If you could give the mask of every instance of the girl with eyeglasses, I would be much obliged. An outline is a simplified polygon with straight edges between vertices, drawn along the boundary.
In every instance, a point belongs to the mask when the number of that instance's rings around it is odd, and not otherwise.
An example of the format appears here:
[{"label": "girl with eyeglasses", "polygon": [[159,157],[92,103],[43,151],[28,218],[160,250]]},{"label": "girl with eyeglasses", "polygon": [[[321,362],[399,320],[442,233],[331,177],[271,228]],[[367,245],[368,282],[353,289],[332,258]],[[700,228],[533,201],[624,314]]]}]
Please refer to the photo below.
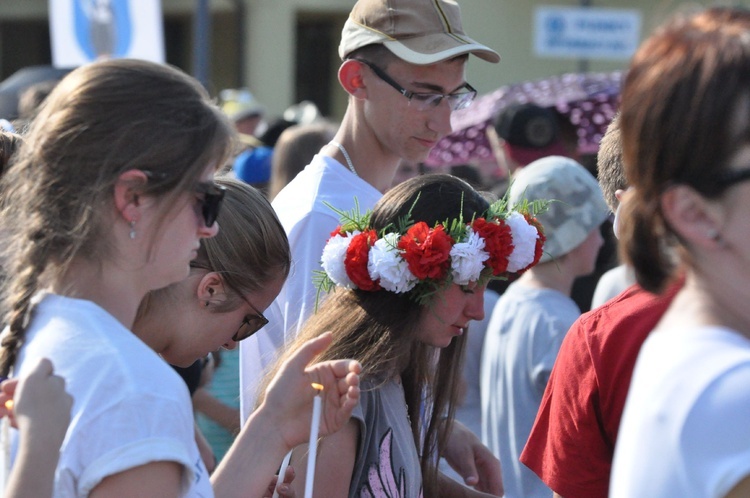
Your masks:
[{"label": "girl with eyeglasses", "polygon": [[309,343],[303,352],[288,363],[268,394],[268,401],[246,425],[231,455],[210,479],[195,444],[189,395],[182,380],[153,349],[131,332],[139,305],[147,293],[187,278],[202,241],[215,235],[224,189],[212,181],[215,169],[224,163],[231,149],[233,133],[230,125],[196,81],[175,68],[142,61],[121,59],[93,63],[74,70],[58,84],[32,125],[13,167],[2,179],[3,270],[6,278],[2,293],[3,329],[0,356],[0,376],[24,377],[43,357],[51,360],[74,400],[70,423],[61,451],[54,484],[54,496],[138,497],[262,495],[278,465],[269,455],[281,457],[291,446],[308,438],[313,392],[311,380],[328,386],[322,432],[342,426],[357,399],[357,364],[345,360],[307,367],[309,360],[327,346],[328,338]]},{"label": "girl with eyeglasses", "polygon": [[634,56],[624,82],[620,115],[625,173],[631,188],[623,205],[620,242],[626,261],[634,266],[637,282],[647,291],[661,292],[682,273],[685,281],[662,318],[641,347],[631,381],[615,447],[610,493],[611,497],[746,497],[750,495],[750,303],[750,186],[748,170],[750,163],[750,11],[739,8],[717,8],[673,18],[643,43]]},{"label": "girl with eyeglasses", "polygon": [[[240,341],[252,335],[268,322],[262,313],[277,294],[290,269],[291,259],[287,237],[270,204],[260,191],[241,181],[228,177],[218,177],[215,182],[226,191],[218,219],[221,229],[215,237],[202,240],[197,257],[190,263],[191,269],[188,278],[166,288],[149,293],[141,304],[133,329],[136,334],[172,365],[185,368],[197,375],[203,369],[193,360],[206,357],[206,353],[220,349],[234,350]],[[196,410],[208,403],[221,414],[222,426],[231,427],[240,425],[239,410],[223,404],[203,391],[196,391],[197,398],[193,399]],[[209,472],[214,460],[210,448],[204,447]],[[233,394],[239,400],[239,390]],[[234,374],[239,380],[239,371]]]},{"label": "girl with eyeglasses", "polygon": [[162,356],[170,364],[185,367],[212,351],[222,348],[234,349],[240,341],[252,335],[268,322],[261,311],[266,309],[278,293],[290,270],[291,259],[287,237],[270,204],[260,192],[241,181],[226,177],[219,177],[214,181],[225,193],[218,223],[221,229],[216,236],[202,240],[196,256],[190,263],[190,270],[187,278],[166,288],[150,292],[141,304],[134,326],[134,332]]}]

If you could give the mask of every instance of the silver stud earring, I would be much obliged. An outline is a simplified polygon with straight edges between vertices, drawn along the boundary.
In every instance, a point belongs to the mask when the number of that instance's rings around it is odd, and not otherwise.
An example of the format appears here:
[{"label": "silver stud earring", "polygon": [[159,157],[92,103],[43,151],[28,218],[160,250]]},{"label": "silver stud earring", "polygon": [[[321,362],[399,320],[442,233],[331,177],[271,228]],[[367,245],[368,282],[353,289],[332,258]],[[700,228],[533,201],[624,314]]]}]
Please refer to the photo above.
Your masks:
[{"label": "silver stud earring", "polygon": [[130,228],[129,237],[132,241],[133,238],[134,240],[136,236],[135,225],[136,224],[135,220],[131,220],[130,223]]},{"label": "silver stud earring", "polygon": [[723,247],[724,246],[724,242],[720,232],[716,229],[715,228],[711,228],[706,232],[706,236]]}]

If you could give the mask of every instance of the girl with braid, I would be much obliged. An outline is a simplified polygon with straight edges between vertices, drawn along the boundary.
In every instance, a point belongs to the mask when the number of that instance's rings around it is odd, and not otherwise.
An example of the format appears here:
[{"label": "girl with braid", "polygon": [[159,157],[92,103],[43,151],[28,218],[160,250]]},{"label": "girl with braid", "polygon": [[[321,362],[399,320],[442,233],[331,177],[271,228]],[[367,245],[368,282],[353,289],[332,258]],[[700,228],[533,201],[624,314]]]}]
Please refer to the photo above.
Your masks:
[{"label": "girl with braid", "polygon": [[139,305],[147,293],[185,279],[202,241],[215,235],[224,189],[212,181],[215,169],[223,164],[232,148],[233,132],[231,126],[197,82],[176,69],[143,61],[121,59],[93,63],[74,70],[56,86],[33,124],[14,164],[2,179],[2,209],[0,219],[5,236],[3,262],[6,278],[2,291],[3,329],[0,356],[0,375],[23,378],[43,358],[50,359],[74,401],[55,476],[53,496],[97,497],[262,496],[282,454],[309,437],[310,412],[315,392],[309,382],[323,383],[327,393],[321,431],[327,433],[343,425],[357,400],[355,362],[337,361],[306,367],[310,359],[324,350],[330,338],[310,342],[280,372],[261,407],[245,426],[232,453],[209,479],[195,443],[189,394],[182,380],[151,347],[131,331]]}]

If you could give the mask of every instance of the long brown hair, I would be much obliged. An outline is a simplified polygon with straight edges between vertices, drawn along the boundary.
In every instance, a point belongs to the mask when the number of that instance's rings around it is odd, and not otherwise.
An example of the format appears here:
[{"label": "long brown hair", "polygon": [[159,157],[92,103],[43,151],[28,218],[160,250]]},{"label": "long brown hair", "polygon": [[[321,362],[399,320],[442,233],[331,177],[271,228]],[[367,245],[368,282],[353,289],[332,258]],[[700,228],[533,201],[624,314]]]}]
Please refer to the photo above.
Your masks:
[{"label": "long brown hair", "polygon": [[[219,273],[228,290],[228,298],[209,309],[217,313],[233,311],[243,304],[242,296],[261,290],[266,285],[278,278],[287,278],[291,264],[291,254],[287,236],[270,203],[260,191],[246,183],[227,176],[215,177],[215,183],[226,188],[223,204],[217,219],[221,230],[214,237],[202,239],[191,271],[206,270]],[[177,284],[150,292],[141,304],[136,321],[149,311],[149,307],[164,305],[163,299],[168,297]]]},{"label": "long brown hair", "polygon": [[0,375],[7,375],[15,360],[31,316],[31,298],[38,291],[63,276],[74,257],[100,262],[113,254],[110,217],[114,186],[121,173],[136,168],[153,174],[142,190],[143,195],[157,196],[164,205],[162,223],[175,198],[193,187],[207,166],[222,164],[230,149],[233,133],[231,125],[197,81],[175,68],[143,61],[120,59],[89,64],[74,70],[55,87],[32,126],[13,166],[2,179],[2,227],[5,236],[3,264],[8,272],[2,295],[3,324],[7,326],[0,354]]},{"label": "long brown hair", "polygon": [[[405,295],[382,291],[373,292],[339,289],[326,298],[320,309],[306,321],[300,333],[275,365],[274,372],[287,355],[307,340],[330,330],[334,335],[333,343],[319,359],[354,358],[362,364],[364,378],[383,382],[397,375],[401,376],[414,439],[421,459],[425,496],[436,496],[438,455],[442,452],[452,425],[466,341],[465,335],[456,337],[447,348],[440,349],[425,345],[417,340],[422,317],[427,313],[433,313],[432,305],[439,305],[440,293],[428,306],[419,306]],[[481,215],[489,206],[488,201],[464,181],[449,175],[427,175],[410,179],[389,190],[373,209],[371,227],[379,231],[409,215],[413,221],[424,221],[430,226],[463,216],[466,221]],[[427,411],[427,427],[420,428],[421,408]]]},{"label": "long brown hair", "polygon": [[621,121],[623,156],[628,181],[635,189],[623,207],[621,245],[623,258],[633,265],[638,282],[647,290],[660,291],[672,277],[676,268],[672,253],[679,244],[660,211],[660,195],[673,184],[686,184],[709,198],[721,195],[717,174],[726,169],[729,158],[743,144],[750,142],[750,12],[736,8],[714,8],[690,16],[682,15],[669,22],[643,43],[633,58],[622,92]]}]

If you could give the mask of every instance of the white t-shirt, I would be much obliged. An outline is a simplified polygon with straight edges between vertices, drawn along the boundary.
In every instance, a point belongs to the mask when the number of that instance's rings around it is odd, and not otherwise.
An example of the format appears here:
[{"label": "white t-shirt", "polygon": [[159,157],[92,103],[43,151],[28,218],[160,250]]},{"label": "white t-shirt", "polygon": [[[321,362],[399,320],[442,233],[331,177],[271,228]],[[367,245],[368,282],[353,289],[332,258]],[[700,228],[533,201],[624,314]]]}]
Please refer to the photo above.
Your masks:
[{"label": "white t-shirt", "polygon": [[61,457],[56,471],[54,498],[85,497],[106,477],[150,462],[173,461],[183,466],[181,496],[201,498],[214,496],[209,477],[195,442],[193,416],[189,394],[184,381],[158,355],[106,311],[93,302],[40,293],[34,300],[40,300],[15,367],[15,376],[22,376],[42,358],[50,358],[56,373],[66,380],[66,389],[74,399],[70,425],[61,448]]},{"label": "white t-shirt", "polygon": [[270,322],[255,335],[240,343],[241,356],[240,371],[241,409],[244,422],[255,405],[257,387],[267,366],[274,360],[277,350],[296,335],[303,320],[314,312],[317,289],[313,285],[313,271],[321,269],[320,262],[323,249],[333,230],[338,226],[340,216],[327,205],[349,212],[357,200],[361,214],[372,208],[382,195],[379,191],[334,159],[323,155],[316,155],[308,166],[293,179],[274,199],[272,205],[289,238],[292,256],[292,270],[279,295],[265,313]]},{"label": "white t-shirt", "polygon": [[528,438],[554,363],[565,335],[572,324],[580,315],[580,309],[570,297],[556,290],[530,287],[519,281],[510,285],[497,302],[488,325],[482,355],[480,373],[482,440],[500,460],[506,498],[551,497],[551,491],[532,471],[518,461]]},{"label": "white t-shirt", "polygon": [[621,264],[605,272],[599,279],[595,288],[591,304],[591,309],[597,308],[618,295],[631,286],[636,283],[633,269],[629,265]]},{"label": "white t-shirt", "polygon": [[722,497],[744,477],[750,474],[750,369],[750,340],[738,333],[726,328],[705,326],[682,330],[658,330],[651,334],[642,346],[637,360],[620,426],[613,463],[609,495],[614,498],[638,496],[659,497]]}]

